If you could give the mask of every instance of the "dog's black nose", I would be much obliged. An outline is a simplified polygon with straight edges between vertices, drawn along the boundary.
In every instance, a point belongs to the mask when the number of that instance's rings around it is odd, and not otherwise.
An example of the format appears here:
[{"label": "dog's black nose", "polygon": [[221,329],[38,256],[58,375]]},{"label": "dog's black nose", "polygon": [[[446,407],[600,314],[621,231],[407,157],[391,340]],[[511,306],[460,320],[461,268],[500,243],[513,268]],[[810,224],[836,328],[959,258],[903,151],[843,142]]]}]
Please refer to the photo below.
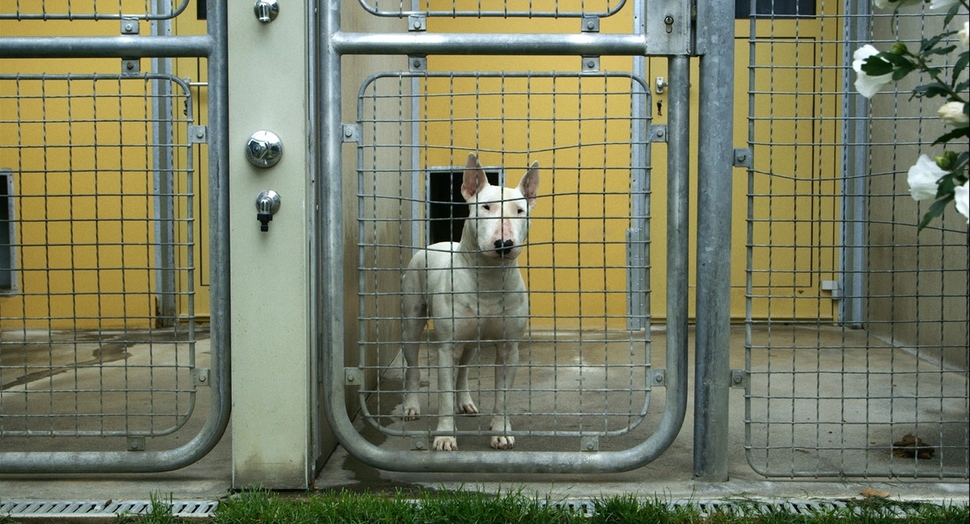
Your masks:
[{"label": "dog's black nose", "polygon": [[514,244],[511,238],[503,241],[497,239],[494,243],[495,249],[500,255],[505,255],[511,252]]}]

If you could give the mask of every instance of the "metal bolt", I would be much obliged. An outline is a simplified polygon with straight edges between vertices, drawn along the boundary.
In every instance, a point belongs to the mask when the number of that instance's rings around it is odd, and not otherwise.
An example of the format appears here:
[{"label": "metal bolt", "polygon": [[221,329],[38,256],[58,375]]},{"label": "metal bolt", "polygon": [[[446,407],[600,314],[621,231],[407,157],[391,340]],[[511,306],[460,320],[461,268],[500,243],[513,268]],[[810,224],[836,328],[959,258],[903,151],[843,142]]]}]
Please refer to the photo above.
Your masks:
[{"label": "metal bolt", "polygon": [[593,30],[595,27],[595,25],[593,21],[588,21],[586,27],[588,28],[586,29]]},{"label": "metal bolt", "polygon": [[587,442],[586,447],[587,450],[594,450],[595,447],[593,443],[591,442]]},{"label": "metal bolt", "polygon": [[133,25],[129,22],[130,23],[125,23],[124,28],[125,31],[128,32],[132,31]]},{"label": "metal bolt", "polygon": [[202,128],[198,128],[196,131],[196,137],[202,139],[200,138],[204,138],[204,131]]},{"label": "metal bolt", "polygon": [[656,135],[659,137],[663,137],[664,135],[665,134],[663,129],[659,129],[656,131]]},{"label": "metal bolt", "polygon": [[348,382],[353,382],[355,379],[354,374],[353,376],[352,374],[347,377]]},{"label": "metal bolt", "polygon": [[663,376],[659,374],[654,377],[655,382],[660,383],[663,381]]},{"label": "metal bolt", "polygon": [[416,29],[420,29],[421,27],[421,23],[419,20],[415,20],[413,23],[413,28]]},{"label": "metal bolt", "polygon": [[349,127],[345,127],[344,132],[344,136],[347,138],[351,138],[353,135],[353,130],[350,128]]},{"label": "metal bolt", "polygon": [[741,162],[742,162],[746,161],[746,157],[747,158],[745,153],[739,153],[737,156],[737,160]]},{"label": "metal bolt", "polygon": [[421,66],[421,62],[419,59],[415,59],[413,62],[413,66],[416,68],[420,67]]},{"label": "metal bolt", "polygon": [[674,23],[674,19],[671,15],[667,15],[664,19],[664,23],[667,25],[671,25]]},{"label": "metal bolt", "polygon": [[735,375],[733,379],[733,382],[736,384],[740,384],[742,383],[742,379],[741,375]]},{"label": "metal bolt", "polygon": [[595,66],[595,61],[591,60],[590,60],[588,61],[587,62],[587,67],[591,68]]}]

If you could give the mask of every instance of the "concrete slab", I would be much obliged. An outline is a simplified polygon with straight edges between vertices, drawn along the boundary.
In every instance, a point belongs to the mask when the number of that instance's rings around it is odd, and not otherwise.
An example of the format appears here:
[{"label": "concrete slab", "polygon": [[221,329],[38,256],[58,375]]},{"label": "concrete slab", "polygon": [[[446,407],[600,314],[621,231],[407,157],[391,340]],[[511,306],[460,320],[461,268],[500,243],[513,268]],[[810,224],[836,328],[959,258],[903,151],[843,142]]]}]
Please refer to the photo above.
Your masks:
[{"label": "concrete slab", "polygon": [[[405,493],[446,489],[477,489],[491,492],[520,491],[525,495],[554,499],[585,499],[621,494],[672,499],[722,499],[728,497],[748,497],[769,499],[854,498],[870,487],[900,499],[968,502],[970,491],[965,479],[871,477],[867,479],[843,478],[767,478],[755,472],[745,456],[745,400],[743,388],[730,390],[730,481],[722,483],[697,482],[693,478],[692,435],[692,398],[688,399],[688,415],[680,435],[657,461],[632,471],[595,475],[508,475],[473,473],[451,474],[414,474],[378,470],[364,465],[340,447],[329,457],[316,480],[314,488]],[[816,330],[804,333],[808,340],[797,353],[787,352],[776,337],[774,348],[752,351],[751,369],[758,373],[771,369],[777,379],[769,389],[752,390],[758,397],[803,391],[795,380],[809,379],[812,390],[803,397],[817,400],[810,407],[854,422],[857,413],[832,399],[854,395],[851,384],[865,384],[864,378],[891,379],[887,391],[907,387],[914,402],[885,411],[877,402],[863,407],[858,413],[874,422],[899,420],[895,432],[906,430],[905,423],[924,424],[949,417],[966,421],[966,371],[940,369],[919,379],[903,371],[918,368],[927,373],[934,365],[917,360],[904,351],[892,351],[893,365],[874,357],[888,354],[869,347],[866,354],[837,356],[822,349],[831,344],[855,345],[857,341],[845,341],[846,333],[826,333]],[[230,438],[228,434],[212,453],[197,464],[175,472],[138,475],[57,475],[0,477],[0,499],[113,500],[142,500],[155,496],[177,500],[216,500],[228,494],[231,486]],[[516,394],[528,396],[527,389],[548,393],[558,388],[576,390],[580,363],[594,370],[617,350],[588,350],[581,362],[568,344],[552,346],[537,343],[528,356],[534,363],[549,362],[554,349],[560,366],[556,369],[535,365],[527,388],[528,373],[519,373]],[[393,417],[401,393],[393,369],[387,373],[380,393],[367,401],[387,427],[400,428],[404,424]],[[885,442],[859,445],[858,438],[873,438],[874,432],[855,434],[851,430],[839,436],[835,445],[881,448],[867,453],[869,460],[904,461],[892,455]],[[791,417],[806,408],[789,400],[781,411],[768,411],[748,417],[782,429],[799,427]],[[356,424],[361,438],[404,450],[410,438],[384,434],[359,416]],[[819,428],[828,428],[816,421],[808,425],[808,433],[792,432],[789,439],[805,449],[797,455],[808,455],[822,448],[818,438],[829,440],[828,433],[818,434]],[[521,437],[514,453],[560,446],[575,439],[553,436]],[[819,371],[839,364],[860,372],[839,383],[819,383]],[[744,330],[736,329],[732,341],[732,368],[744,368]],[[653,428],[663,408],[663,388],[656,389],[643,428]],[[664,336],[662,332],[652,334],[653,366],[663,367]],[[554,397],[534,396],[532,410],[550,415],[532,419],[540,424],[550,424],[552,409],[542,403]],[[487,437],[463,436],[464,449],[498,453],[487,448]],[[958,441],[948,448],[935,440],[936,453],[967,452],[968,446]],[[629,383],[631,376],[617,374],[599,384]],[[482,373],[481,393],[488,397],[488,373]],[[513,401],[513,411],[524,413],[523,398]],[[467,429],[479,427],[474,417],[462,420]],[[922,398],[935,398],[933,407],[916,401]],[[515,422],[522,429],[530,420],[520,416]],[[628,347],[633,339],[620,337],[620,347]],[[791,374],[792,367],[814,373]],[[435,387],[433,378],[427,379],[427,388]],[[559,405],[559,411],[571,411],[568,405]],[[800,360],[809,352],[814,356],[808,361]],[[903,419],[904,408],[914,415]],[[51,443],[40,440],[38,450]],[[0,446],[8,445],[11,439],[2,439]],[[864,374],[867,368],[880,374]]]}]

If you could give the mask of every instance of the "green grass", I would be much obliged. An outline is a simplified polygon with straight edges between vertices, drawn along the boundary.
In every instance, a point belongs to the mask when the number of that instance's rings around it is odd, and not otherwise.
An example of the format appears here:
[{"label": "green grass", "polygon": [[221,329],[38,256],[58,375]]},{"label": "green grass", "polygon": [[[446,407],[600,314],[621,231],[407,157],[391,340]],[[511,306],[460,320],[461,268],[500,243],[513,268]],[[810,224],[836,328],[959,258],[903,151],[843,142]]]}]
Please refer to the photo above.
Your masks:
[{"label": "green grass", "polygon": [[[672,505],[661,499],[644,499],[629,495],[592,500],[588,508],[575,508],[561,501],[543,501],[512,491],[495,495],[465,490],[390,495],[344,491],[309,493],[296,496],[257,489],[239,493],[221,502],[211,521],[216,524],[309,523],[394,523],[409,524],[438,523],[621,524],[625,523],[724,524],[767,524],[796,523],[811,524],[842,523],[920,523],[965,524],[970,522],[969,506],[895,501],[876,497],[839,504],[818,504],[812,512],[795,514],[780,507],[751,500],[731,500],[729,504],[721,504],[709,514],[703,512],[698,505],[684,504]],[[163,524],[198,522],[178,519],[172,516],[166,500],[153,497],[153,509],[148,515],[119,517],[119,522],[130,523]]]}]

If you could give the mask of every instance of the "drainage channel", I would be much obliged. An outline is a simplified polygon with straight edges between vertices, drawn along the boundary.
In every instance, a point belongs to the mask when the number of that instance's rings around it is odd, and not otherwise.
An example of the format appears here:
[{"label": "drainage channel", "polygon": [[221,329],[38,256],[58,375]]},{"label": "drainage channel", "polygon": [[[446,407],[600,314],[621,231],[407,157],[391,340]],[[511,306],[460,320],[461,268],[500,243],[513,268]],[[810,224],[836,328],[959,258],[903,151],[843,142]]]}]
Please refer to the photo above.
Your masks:
[{"label": "drainage channel", "polygon": [[126,515],[145,515],[153,512],[153,506],[161,505],[169,508],[174,517],[187,519],[197,519],[211,518],[218,506],[218,501],[153,501],[149,500],[117,501],[112,500],[100,501],[90,501],[76,500],[72,501],[50,500],[2,500],[0,504],[0,517],[7,517],[15,520],[22,519],[112,519]]},{"label": "drainage channel", "polygon": [[[158,504],[168,507],[174,517],[186,519],[207,519],[212,517],[219,504],[217,501],[152,501],[148,500],[126,501],[66,501],[44,500],[0,500],[0,517],[15,519],[111,519],[127,515],[145,515],[153,512],[153,506]],[[847,508],[848,504],[840,500],[746,500],[682,500],[665,502],[672,508],[689,507],[698,509],[702,518],[721,512],[739,514],[789,513],[793,515],[809,515]],[[563,507],[590,516],[596,513],[596,503],[591,499],[567,499],[559,501],[539,501],[543,504]],[[886,509],[900,518],[908,514],[905,506],[890,504]]]}]

